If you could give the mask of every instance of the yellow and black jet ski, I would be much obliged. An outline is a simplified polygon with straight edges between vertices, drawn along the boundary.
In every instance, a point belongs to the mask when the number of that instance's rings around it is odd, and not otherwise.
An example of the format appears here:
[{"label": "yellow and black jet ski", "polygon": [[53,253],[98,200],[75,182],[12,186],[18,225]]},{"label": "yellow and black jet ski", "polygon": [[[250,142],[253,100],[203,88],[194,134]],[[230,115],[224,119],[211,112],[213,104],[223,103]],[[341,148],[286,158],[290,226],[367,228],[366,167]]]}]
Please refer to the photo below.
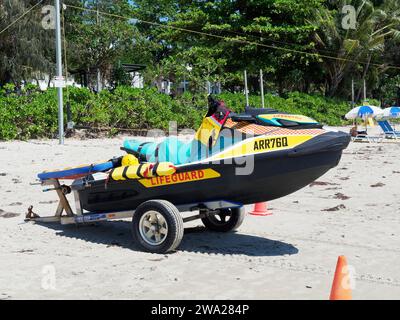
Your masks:
[{"label": "yellow and black jet ski", "polygon": [[[209,230],[226,232],[237,229],[245,218],[245,211],[242,205],[272,200],[299,190],[321,176],[339,163],[343,151],[351,141],[348,134],[326,130],[313,119],[300,115],[287,114],[271,109],[258,109],[246,108],[244,113],[236,114],[227,108],[223,102],[210,99],[209,109],[199,129],[189,143],[184,143],[176,137],[170,137],[159,142],[127,140],[121,148],[127,152],[124,156],[100,163],[44,172],[38,175],[43,186],[54,186],[43,191],[55,190],[60,200],[55,217],[40,217],[28,209],[27,220],[80,224],[131,217],[134,242],[142,249],[156,253],[163,253],[175,250],[179,245],[183,236],[184,222],[200,219]],[[73,212],[66,196],[73,191],[77,211]],[[71,185],[61,185],[59,180],[75,179]],[[182,217],[179,212],[196,211],[195,215]]]},{"label": "yellow and black jet ski", "polygon": [[[185,144],[175,137],[170,137],[159,143],[127,140],[121,148],[138,159],[138,164],[116,168],[106,177],[94,177],[75,181],[73,188],[79,193],[80,207],[90,212],[107,212],[119,210],[133,210],[146,200],[157,199],[166,200],[177,206],[200,208],[212,202],[220,201],[242,205],[272,200],[292,193],[311,183],[339,163],[343,151],[350,143],[350,136],[345,133],[325,130],[318,122],[306,116],[286,114],[272,109],[258,109],[246,108],[244,113],[238,114],[231,112],[222,101],[210,100],[210,108],[200,128],[191,142]],[[159,167],[164,169],[157,175]],[[150,173],[145,176],[144,172]]]}]

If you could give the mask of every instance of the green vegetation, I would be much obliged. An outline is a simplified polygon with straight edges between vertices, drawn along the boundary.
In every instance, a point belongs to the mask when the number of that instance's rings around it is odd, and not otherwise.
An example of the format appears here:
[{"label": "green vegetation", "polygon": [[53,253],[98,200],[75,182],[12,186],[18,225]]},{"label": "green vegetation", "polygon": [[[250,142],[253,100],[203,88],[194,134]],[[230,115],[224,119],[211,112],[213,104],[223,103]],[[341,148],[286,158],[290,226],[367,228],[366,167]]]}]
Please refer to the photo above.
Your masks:
[{"label": "green vegetation", "polygon": [[[146,89],[136,89],[129,87],[120,86],[112,93],[105,90],[96,95],[87,89],[70,88],[69,93],[72,115],[75,125],[96,128],[111,128],[110,133],[117,133],[119,129],[149,129],[154,128],[167,130],[169,121],[177,121],[179,128],[190,128],[197,129],[207,109],[205,95],[193,95],[186,93],[175,98],[157,92],[156,88]],[[47,137],[55,137],[57,133],[57,107],[56,92],[53,88],[42,93],[33,86],[28,86],[18,95],[6,92],[13,89],[12,85],[8,85],[5,89],[0,90],[0,140],[17,139],[25,139]],[[267,106],[292,113],[308,115],[323,123],[331,125],[341,125],[341,116],[350,108],[347,103],[315,95],[293,92],[286,99],[268,94],[265,98]],[[242,94],[226,93],[219,96],[233,111],[240,112],[244,110],[245,98]],[[260,107],[260,96],[251,95],[250,102],[251,106]]]},{"label": "green vegetation", "polygon": [[[351,80],[356,82],[356,102],[362,99],[363,80],[367,82],[368,97],[394,104],[396,99],[400,99],[399,81],[400,59],[399,48],[400,34],[400,0],[277,0],[252,1],[232,0],[195,0],[191,1],[173,0],[65,0],[66,9],[62,11],[68,72],[77,76],[87,87],[96,88],[98,71],[103,85],[112,87],[130,82],[121,72],[121,63],[147,64],[146,70],[142,72],[147,86],[156,86],[159,90],[163,80],[170,80],[174,83],[173,90],[184,80],[189,81],[189,89],[194,95],[206,90],[206,81],[219,82],[224,92],[238,92],[243,86],[243,71],[247,69],[249,77],[249,89],[253,94],[259,91],[258,75],[261,68],[264,72],[266,90],[283,96],[294,91],[337,98],[347,101],[351,99]],[[54,55],[53,44],[54,30],[41,28],[43,16],[40,5],[16,24],[0,34],[0,86],[11,81],[18,87],[25,80],[40,78],[43,73],[54,75]],[[32,0],[13,0],[0,3],[0,31],[38,1]],[[354,15],[348,10],[353,7]]]},{"label": "green vegetation", "polygon": [[[66,7],[62,10],[63,44],[66,73],[89,89],[69,89],[73,120],[76,124],[85,126],[139,129],[156,127],[165,129],[170,120],[176,120],[180,127],[197,127],[204,112],[207,83],[218,83],[222,89],[222,96],[228,106],[238,111],[244,106],[243,85],[243,71],[247,69],[251,104],[259,107],[259,70],[263,69],[267,105],[283,111],[308,115],[322,122],[333,125],[340,124],[342,116],[349,110],[351,97],[351,81],[355,81],[355,100],[361,103],[363,96],[363,82],[367,83],[367,96],[386,106],[400,104],[400,0],[254,0],[250,1],[234,0],[158,0],[64,0]],[[42,12],[43,6],[53,2],[45,1],[23,16],[38,0],[0,1],[0,139],[50,137],[55,135],[57,118],[55,93],[52,89],[42,94],[26,83],[55,75],[54,30],[42,26],[50,17]],[[123,87],[131,82],[130,76],[123,69],[123,63],[147,65],[142,72],[146,89],[141,90]],[[162,89],[163,81],[171,81],[173,98],[156,92]],[[187,92],[182,94],[180,84],[187,80]],[[92,91],[98,87],[115,90],[105,90],[96,95]]]},{"label": "green vegetation", "polygon": [[[357,102],[362,99],[363,80],[367,83],[368,96],[379,100],[388,99],[393,104],[397,96],[397,88],[388,87],[387,82],[399,73],[400,57],[397,50],[400,38],[400,2],[396,0],[339,0],[335,1],[319,0],[278,0],[256,1],[221,0],[197,1],[161,0],[155,5],[153,0],[136,0],[132,6],[120,6],[119,15],[137,17],[137,23],[120,26],[134,36],[135,40],[131,45],[121,49],[119,56],[113,61],[123,61],[146,64],[145,78],[147,83],[161,87],[161,81],[168,79],[173,81],[175,86],[185,79],[189,81],[189,89],[194,93],[205,92],[205,81],[220,82],[224,91],[237,92],[237,87],[243,87],[243,70],[247,69],[249,77],[249,89],[253,94],[259,91],[258,75],[261,68],[264,72],[266,90],[282,96],[293,91],[322,95],[347,100],[351,100],[351,81],[355,80],[356,88],[355,97]],[[342,23],[347,17],[341,12],[345,5],[352,5],[356,11],[355,29],[344,29]],[[86,1],[84,6],[89,9],[97,8],[93,3],[100,3],[102,12],[115,12],[115,6],[109,6],[109,0],[95,1]],[[80,42],[85,44],[85,51],[96,52],[89,44],[92,35],[82,33]],[[68,41],[73,56],[86,56],[74,50],[73,44],[77,42],[72,36],[75,32],[69,32]],[[109,20],[119,20],[105,15],[100,15],[105,26]],[[73,8],[67,15],[74,16],[83,11]],[[74,20],[78,29],[82,22]],[[83,1],[74,1],[81,6]],[[383,92],[382,87],[391,89]]]}]

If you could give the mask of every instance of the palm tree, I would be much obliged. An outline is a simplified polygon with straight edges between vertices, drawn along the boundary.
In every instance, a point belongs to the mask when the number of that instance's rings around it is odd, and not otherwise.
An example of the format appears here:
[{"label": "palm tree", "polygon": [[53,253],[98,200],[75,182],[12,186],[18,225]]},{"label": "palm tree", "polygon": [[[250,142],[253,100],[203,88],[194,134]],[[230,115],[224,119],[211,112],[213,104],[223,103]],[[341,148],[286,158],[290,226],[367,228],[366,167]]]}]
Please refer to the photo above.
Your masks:
[{"label": "palm tree", "polygon": [[[385,39],[400,39],[400,34],[399,30],[400,22],[400,5],[397,0],[385,0],[380,7],[375,7],[371,1],[367,0],[341,0],[335,10],[325,9],[317,13],[313,21],[319,26],[318,30],[315,34],[316,48],[327,52],[322,59],[327,73],[326,92],[327,97],[335,95],[346,77],[349,73],[356,72],[361,70],[361,79],[365,79],[372,67],[384,70],[388,67],[384,63],[374,62],[381,57],[381,55],[385,48]],[[341,21],[343,17],[341,14],[341,8],[345,5],[352,5],[356,10],[356,29],[343,30]],[[335,58],[327,58],[328,55]]]}]

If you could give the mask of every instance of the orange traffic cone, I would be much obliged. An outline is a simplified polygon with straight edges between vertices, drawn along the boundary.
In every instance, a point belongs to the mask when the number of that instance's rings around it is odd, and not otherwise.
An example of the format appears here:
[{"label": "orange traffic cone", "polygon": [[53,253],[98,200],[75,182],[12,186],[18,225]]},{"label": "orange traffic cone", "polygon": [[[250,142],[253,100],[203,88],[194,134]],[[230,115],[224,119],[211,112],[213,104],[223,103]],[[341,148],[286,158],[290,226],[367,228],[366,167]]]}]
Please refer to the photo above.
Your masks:
[{"label": "orange traffic cone", "polygon": [[254,207],[253,211],[249,212],[250,215],[261,216],[268,216],[273,214],[267,209],[267,203],[265,202],[261,202],[263,203],[256,203],[254,206]]},{"label": "orange traffic cone", "polygon": [[350,281],[350,275],[348,266],[347,261],[345,256],[339,256],[338,259],[336,268],[334,278],[330,295],[330,300],[352,300],[352,295]]}]

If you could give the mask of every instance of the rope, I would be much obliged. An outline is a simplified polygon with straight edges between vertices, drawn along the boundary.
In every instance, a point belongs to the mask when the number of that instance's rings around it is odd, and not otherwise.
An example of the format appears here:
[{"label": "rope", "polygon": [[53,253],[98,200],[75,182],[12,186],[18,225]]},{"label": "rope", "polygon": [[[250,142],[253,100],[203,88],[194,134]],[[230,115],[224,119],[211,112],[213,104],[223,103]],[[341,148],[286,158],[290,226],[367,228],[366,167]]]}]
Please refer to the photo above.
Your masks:
[{"label": "rope", "polygon": [[15,20],[12,22],[2,30],[1,29],[0,34],[4,33],[6,31],[16,23],[24,17],[39,5],[45,0],[40,0],[39,2],[34,5],[25,12]]},{"label": "rope", "polygon": [[[200,31],[168,25],[165,25],[160,23],[147,21],[139,19],[136,20],[146,24],[152,25],[164,28],[177,30],[179,31],[191,33],[221,39],[228,42],[234,42],[268,48],[271,49],[285,51],[293,53],[303,54],[311,56],[345,62],[350,62],[379,67],[385,67],[400,70],[400,66],[371,63],[350,59],[337,57],[316,53],[307,52],[299,50],[265,44],[247,40],[243,39],[236,39],[232,38],[230,39],[225,36],[218,35]],[[128,17],[124,16],[101,11],[91,9],[72,5],[65,5],[68,7],[83,11],[98,13],[107,16],[127,20],[129,20],[133,17]]]}]

